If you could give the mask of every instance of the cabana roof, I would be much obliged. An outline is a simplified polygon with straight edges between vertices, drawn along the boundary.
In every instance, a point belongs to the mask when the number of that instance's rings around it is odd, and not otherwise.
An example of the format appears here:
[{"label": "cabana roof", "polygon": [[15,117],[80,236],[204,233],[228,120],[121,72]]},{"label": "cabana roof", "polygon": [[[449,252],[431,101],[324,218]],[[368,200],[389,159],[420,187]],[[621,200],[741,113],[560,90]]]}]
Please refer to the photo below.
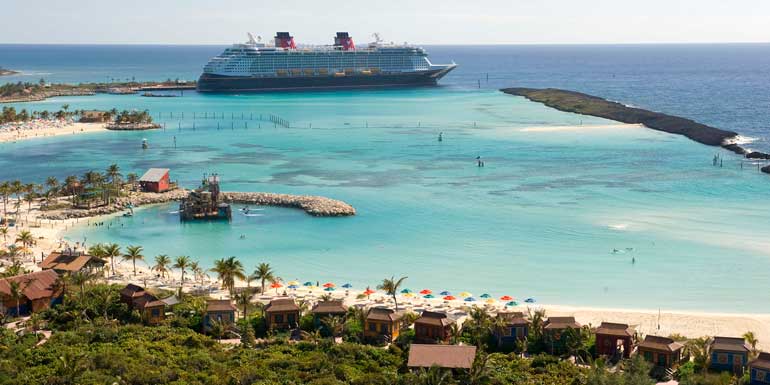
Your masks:
[{"label": "cabana roof", "polygon": [[627,324],[604,322],[603,321],[597,329],[596,328],[595,334],[607,335],[621,337],[632,337],[634,334],[634,329]]},{"label": "cabana roof", "polygon": [[236,311],[236,308],[232,304],[230,300],[207,300],[207,312],[223,312]]},{"label": "cabana roof", "polygon": [[329,301],[320,301],[312,308],[311,312],[314,314],[346,314],[347,310],[344,306],[342,300],[331,300]]},{"label": "cabana roof", "polygon": [[72,272],[79,271],[91,263],[95,263],[100,265],[104,265],[104,261],[83,253],[71,251],[56,251],[50,253],[39,266],[43,269],[52,269]]},{"label": "cabana roof", "polygon": [[441,345],[411,344],[407,366],[410,367],[429,368],[435,365],[442,368],[461,369],[470,369],[475,359],[476,351],[476,346],[454,345]]},{"label": "cabana roof", "polygon": [[415,324],[423,324],[432,326],[436,326],[445,327],[450,325],[455,322],[447,314],[439,312],[427,311],[423,311],[420,317],[415,322]]},{"label": "cabana roof", "polygon": [[528,325],[529,321],[522,312],[501,312],[496,315],[502,318],[506,321],[507,325],[511,326]]},{"label": "cabana roof", "polygon": [[670,338],[664,337],[659,336],[647,335],[644,340],[638,346],[639,349],[644,349],[660,351],[672,353],[677,351],[681,349],[684,345]]},{"label": "cabana roof", "polygon": [[570,328],[578,329],[582,326],[576,322],[575,317],[549,317],[546,322],[544,329],[547,330],[558,330]]},{"label": "cabana roof", "polygon": [[770,370],[770,353],[760,352],[759,356],[748,363],[748,366],[752,368],[759,368],[767,370]]},{"label": "cabana roof", "polygon": [[381,308],[371,308],[367,314],[366,320],[368,320],[393,322],[401,319],[404,315],[402,311],[397,312],[393,309]]},{"label": "cabana roof", "polygon": [[1,279],[0,280],[0,295],[10,296],[10,282],[17,282],[20,284],[23,294],[28,300],[35,300],[45,298],[50,298],[56,296],[56,282],[59,276],[54,270],[44,270],[27,274]]},{"label": "cabana roof", "polygon": [[269,305],[265,308],[265,312],[269,313],[280,312],[284,312],[299,311],[299,307],[292,298],[278,298],[270,301]]},{"label": "cabana roof", "polygon": [[743,338],[727,337],[713,337],[711,344],[711,350],[716,351],[739,352],[739,353],[748,352],[752,350],[750,346],[746,342]]},{"label": "cabana roof", "polygon": [[170,169],[164,168],[151,168],[146,172],[145,172],[139,180],[141,182],[159,182],[168,172],[169,174]]}]

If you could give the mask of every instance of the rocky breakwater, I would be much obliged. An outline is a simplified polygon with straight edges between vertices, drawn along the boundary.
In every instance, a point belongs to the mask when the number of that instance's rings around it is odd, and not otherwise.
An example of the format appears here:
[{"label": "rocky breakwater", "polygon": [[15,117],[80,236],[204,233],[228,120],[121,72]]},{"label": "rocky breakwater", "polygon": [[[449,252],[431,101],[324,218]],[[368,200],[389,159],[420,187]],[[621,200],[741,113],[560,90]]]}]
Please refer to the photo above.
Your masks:
[{"label": "rocky breakwater", "polygon": [[[770,154],[754,151],[750,151],[737,144],[738,133],[709,126],[684,118],[628,106],[591,95],[573,91],[549,88],[545,89],[523,88],[505,88],[500,91],[509,94],[524,97],[528,99],[562,111],[594,116],[630,124],[641,124],[651,129],[685,136],[690,139],[700,143],[712,146],[719,146],[750,159],[763,159],[770,160]],[[761,169],[766,173],[770,173],[770,165]]]},{"label": "rocky breakwater", "polygon": [[86,209],[82,208],[71,208],[44,212],[38,217],[42,219],[59,220],[93,217],[112,214],[124,211],[131,207],[135,208],[146,205],[157,204],[180,200],[187,195],[187,191],[183,189],[178,189],[162,193],[134,193],[129,197],[121,197],[116,199],[110,204]]},{"label": "rocky breakwater", "polygon": [[146,130],[157,129],[161,128],[161,125],[156,123],[112,123],[114,124],[109,124],[105,127],[109,130],[124,131],[141,131]]},{"label": "rocky breakwater", "polygon": [[286,194],[252,192],[226,192],[221,194],[225,201],[229,203],[287,207],[298,208],[313,216],[323,217],[342,216],[351,216],[356,214],[356,210],[350,205],[344,202],[337,200],[319,196],[294,195]]}]

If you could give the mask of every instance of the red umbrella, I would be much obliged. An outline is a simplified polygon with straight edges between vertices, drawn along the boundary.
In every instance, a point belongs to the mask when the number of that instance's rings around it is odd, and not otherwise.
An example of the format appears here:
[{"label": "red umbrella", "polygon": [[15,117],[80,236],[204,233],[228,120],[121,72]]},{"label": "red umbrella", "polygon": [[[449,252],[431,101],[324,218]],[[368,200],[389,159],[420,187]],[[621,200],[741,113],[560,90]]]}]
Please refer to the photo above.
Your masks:
[{"label": "red umbrella", "polygon": [[504,301],[510,301],[514,300],[514,298],[510,296],[506,295],[499,298],[501,299],[499,300]]},{"label": "red umbrella", "polygon": [[271,283],[270,288],[275,288],[276,290],[276,295],[278,292],[278,288],[282,287],[283,285],[279,282],[275,281]]},{"label": "red umbrella", "polygon": [[419,293],[423,295],[432,294],[432,291],[428,289],[423,289],[423,290],[419,292]]},{"label": "red umbrella", "polygon": [[452,300],[456,300],[456,297],[452,296],[453,295],[449,295],[444,297],[443,298],[443,299],[448,301]]},{"label": "red umbrella", "polygon": [[326,288],[330,287],[334,287],[337,286],[333,283],[329,282],[326,283],[322,286]]},{"label": "red umbrella", "polygon": [[369,288],[368,288],[362,293],[365,295],[370,296],[372,294],[376,293],[376,291]]}]

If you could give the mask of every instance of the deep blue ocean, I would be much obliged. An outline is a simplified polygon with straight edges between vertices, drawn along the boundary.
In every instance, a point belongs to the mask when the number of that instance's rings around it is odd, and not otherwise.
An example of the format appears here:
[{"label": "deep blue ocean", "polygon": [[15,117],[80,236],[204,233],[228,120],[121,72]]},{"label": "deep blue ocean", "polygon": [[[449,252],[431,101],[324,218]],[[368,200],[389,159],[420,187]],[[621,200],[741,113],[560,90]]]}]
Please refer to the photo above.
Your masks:
[{"label": "deep blue ocean", "polygon": [[[499,88],[509,86],[554,87],[581,91],[636,106],[685,117],[758,139],[752,147],[770,150],[770,44],[671,44],[667,45],[514,45],[492,46],[426,46],[432,62],[443,63],[453,60],[460,66],[440,82],[445,87],[484,88]],[[12,81],[36,81],[40,78],[55,82],[120,81],[131,80],[196,79],[208,59],[222,51],[226,46],[106,45],[0,45],[0,67],[22,70],[24,75],[0,78],[0,83]]]},{"label": "deep blue ocean", "polygon": [[[31,110],[58,110],[65,102],[72,109],[147,109],[165,129],[141,132],[100,132],[0,143],[0,180],[19,179],[41,183],[51,174],[63,178],[118,163],[124,172],[143,173],[148,167],[167,167],[182,187],[195,188],[204,172],[220,172],[224,190],[321,195],[350,202],[358,215],[346,218],[315,218],[293,209],[266,208],[254,217],[236,214],[231,223],[180,223],[173,204],[142,208],[132,218],[110,218],[113,226],[95,227],[82,222],[63,235],[70,240],[143,245],[146,255],[189,255],[208,267],[217,257],[238,256],[250,270],[259,262],[270,262],[286,280],[351,282],[357,288],[376,285],[384,276],[405,275],[409,287],[538,298],[543,303],[632,308],[770,313],[770,177],[757,169],[767,162],[745,160],[725,150],[692,142],[684,137],[555,110],[495,90],[507,86],[558,87],[582,91],[629,104],[686,117],[758,139],[750,147],[770,149],[770,45],[645,45],[637,46],[543,46],[427,47],[435,64],[453,60],[460,65],[434,88],[228,95],[186,93],[177,99],[98,94],[90,97],[65,97],[14,106]],[[216,46],[0,46],[0,66],[24,72],[1,80],[66,82],[195,79],[206,61],[224,48]],[[258,117],[273,113],[291,122],[291,128],[276,126]],[[723,168],[712,164],[715,152],[723,157]],[[486,166],[477,168],[476,157],[483,156]],[[151,148],[142,150],[141,139],[147,139]]]}]

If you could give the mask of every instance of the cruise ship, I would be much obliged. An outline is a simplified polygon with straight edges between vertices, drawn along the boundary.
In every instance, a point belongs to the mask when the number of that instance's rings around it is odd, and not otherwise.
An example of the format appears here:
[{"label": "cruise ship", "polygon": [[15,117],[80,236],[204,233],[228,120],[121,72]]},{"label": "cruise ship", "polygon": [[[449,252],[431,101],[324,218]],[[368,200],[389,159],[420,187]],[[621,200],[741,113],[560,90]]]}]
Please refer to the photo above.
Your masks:
[{"label": "cruise ship", "polygon": [[455,63],[438,65],[431,63],[424,48],[408,45],[383,44],[378,35],[374,34],[375,40],[364,48],[357,48],[348,32],[337,32],[333,45],[298,47],[289,32],[277,32],[273,44],[266,44],[250,35],[246,43],[234,45],[207,62],[196,86],[200,92],[250,92],[287,90],[365,88],[436,85],[439,80],[456,67]]}]

